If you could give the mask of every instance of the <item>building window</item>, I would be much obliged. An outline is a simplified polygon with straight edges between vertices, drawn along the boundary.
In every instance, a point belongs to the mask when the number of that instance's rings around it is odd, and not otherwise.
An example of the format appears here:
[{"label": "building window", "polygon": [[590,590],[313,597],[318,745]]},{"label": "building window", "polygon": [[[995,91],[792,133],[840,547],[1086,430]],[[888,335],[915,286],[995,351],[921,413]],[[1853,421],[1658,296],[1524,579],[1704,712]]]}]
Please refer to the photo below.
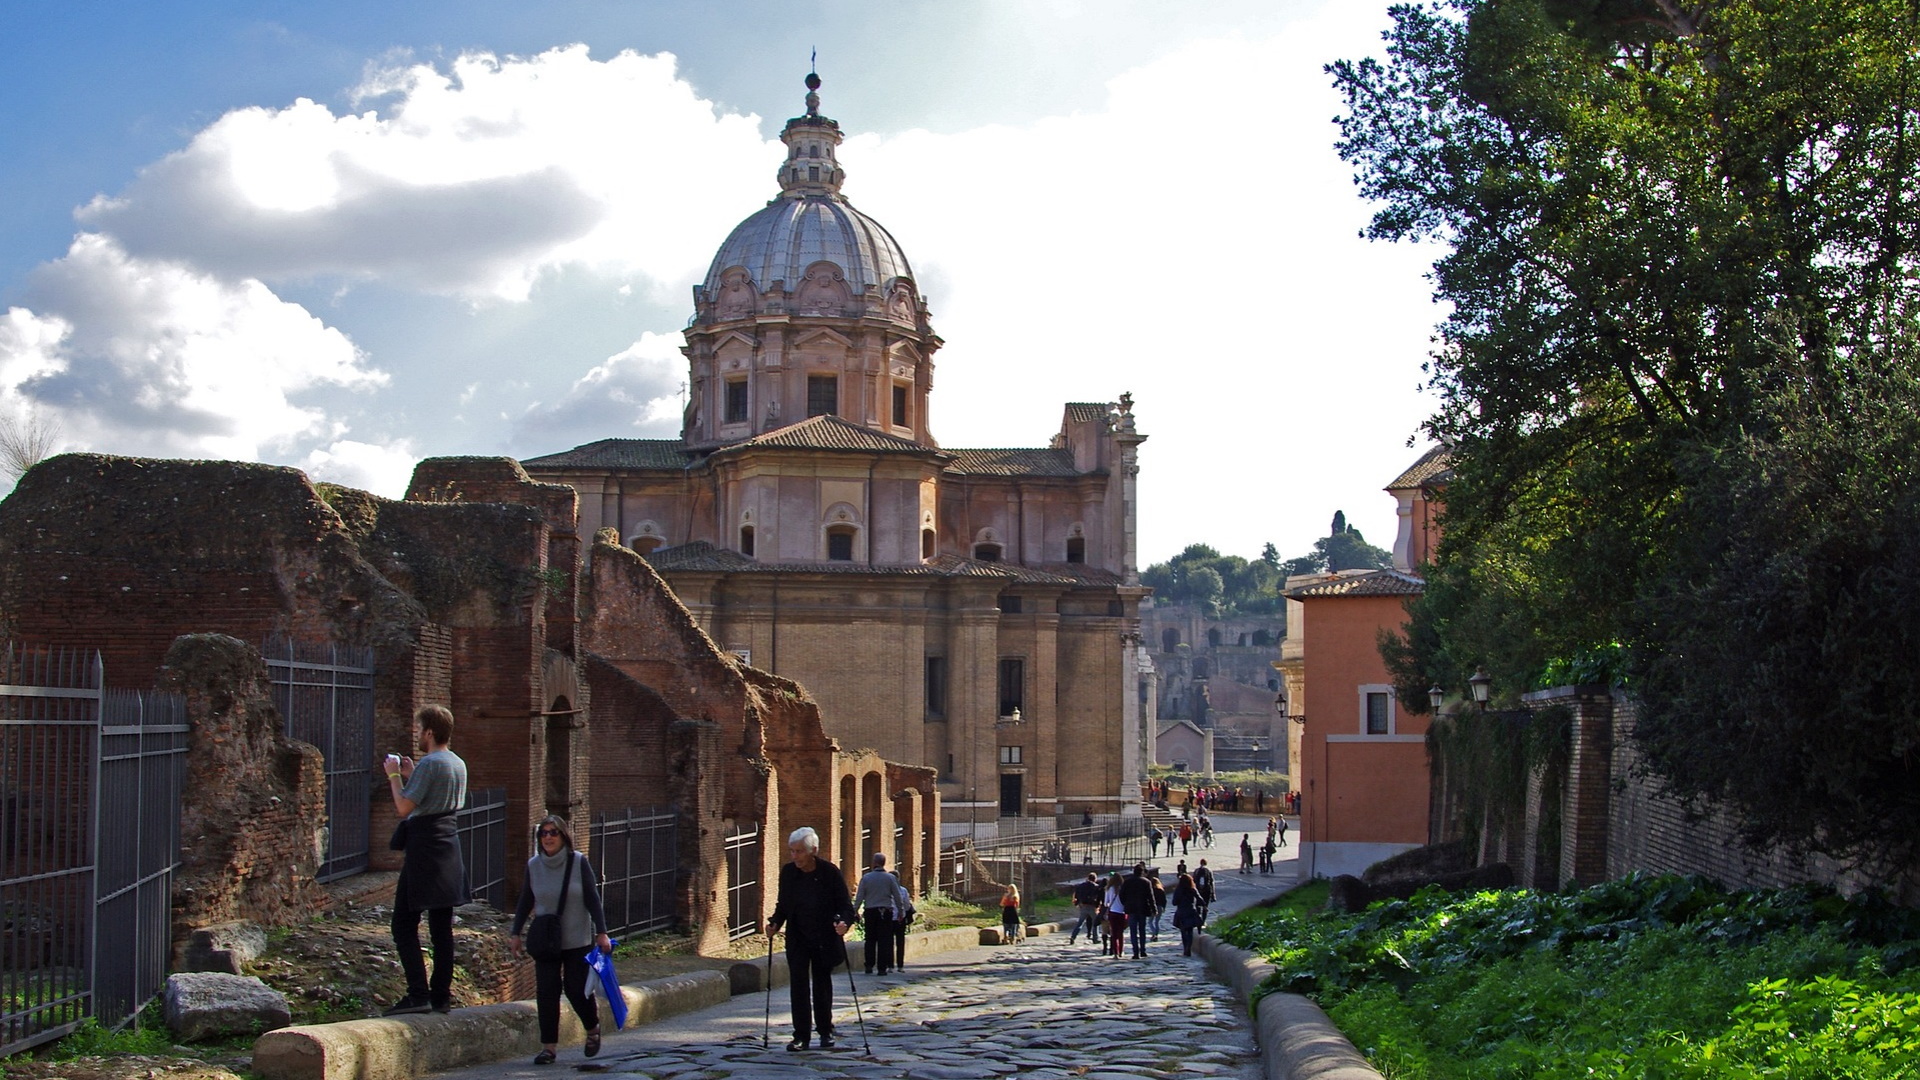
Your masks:
[{"label": "building window", "polygon": [[1365,735],[1386,735],[1391,733],[1391,694],[1384,692],[1367,692],[1365,696]]},{"label": "building window", "polygon": [[827,556],[830,561],[854,561],[854,548],[855,530],[849,526],[832,526],[827,531]]},{"label": "building window", "polygon": [[936,555],[936,538],[935,531],[931,529],[923,529],[921,533],[921,558],[930,559]]},{"label": "building window", "polygon": [[742,526],[740,530],[739,549],[742,554],[750,557],[755,554],[755,532],[754,527],[750,526]]},{"label": "building window", "polygon": [[910,423],[908,388],[903,385],[893,385],[892,390],[892,423],[899,427],[909,427]]},{"label": "building window", "polygon": [[999,762],[1003,765],[1018,765],[1023,764],[1023,748],[1019,746],[1000,746],[999,751]]},{"label": "building window", "polygon": [[924,661],[924,683],[925,711],[930,716],[945,716],[947,701],[947,658],[940,656],[927,656]]},{"label": "building window", "polygon": [[1071,537],[1066,542],[1066,562],[1073,564],[1080,564],[1085,563],[1085,539],[1080,537]]},{"label": "building window", "polygon": [[998,665],[998,716],[1010,717],[1016,709],[1021,709],[1024,703],[1024,658],[1009,657],[1000,659]]},{"label": "building window", "polygon": [[1177,629],[1169,627],[1162,631],[1162,644],[1164,652],[1173,652],[1180,643],[1180,635]]},{"label": "building window", "polygon": [[808,156],[812,159],[820,159],[820,146],[817,144],[809,144],[808,149]]},{"label": "building window", "polygon": [[1210,647],[1219,647],[1222,642],[1222,638],[1221,631],[1217,628],[1210,628],[1207,633],[1208,642]]},{"label": "building window", "polygon": [[731,424],[744,423],[748,418],[748,384],[745,379],[729,380],[725,383],[724,422]]},{"label": "building window", "polygon": [[1020,773],[1001,774],[1000,781],[1001,786],[999,812],[1001,816],[1021,816],[1023,811],[1023,777]]},{"label": "building window", "polygon": [[1022,613],[1023,607],[1022,598],[1017,595],[1002,595],[999,599],[999,610],[1004,614],[1017,614]]},{"label": "building window", "polygon": [[988,562],[996,562],[1001,560],[1003,552],[1001,545],[989,543],[975,544],[974,553],[974,558],[979,561]]},{"label": "building window", "polygon": [[833,375],[814,375],[807,378],[807,417],[838,414],[838,377]]},{"label": "building window", "polygon": [[807,170],[808,174],[808,180],[811,182],[817,182],[820,177],[819,175],[820,171],[818,166],[809,166]]}]

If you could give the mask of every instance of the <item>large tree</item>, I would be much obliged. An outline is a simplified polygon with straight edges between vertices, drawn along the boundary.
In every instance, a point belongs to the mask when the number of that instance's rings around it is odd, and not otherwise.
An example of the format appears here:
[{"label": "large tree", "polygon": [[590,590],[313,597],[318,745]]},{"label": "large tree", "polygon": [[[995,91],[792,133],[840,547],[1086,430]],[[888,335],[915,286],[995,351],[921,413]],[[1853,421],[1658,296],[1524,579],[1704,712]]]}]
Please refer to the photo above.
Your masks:
[{"label": "large tree", "polygon": [[1909,585],[1920,548],[1920,484],[1911,449],[1920,433],[1915,334],[1920,213],[1920,0],[1465,0],[1394,7],[1386,61],[1341,62],[1330,69],[1347,102],[1339,148],[1378,209],[1374,238],[1440,240],[1435,294],[1449,308],[1428,373],[1442,402],[1429,431],[1455,448],[1443,547],[1405,637],[1387,649],[1413,708],[1433,681],[1455,686],[1483,663],[1510,696],[1572,659],[1612,655],[1642,702],[1636,738],[1679,793],[1740,806],[1755,841],[1900,861],[1920,850],[1920,588]]}]

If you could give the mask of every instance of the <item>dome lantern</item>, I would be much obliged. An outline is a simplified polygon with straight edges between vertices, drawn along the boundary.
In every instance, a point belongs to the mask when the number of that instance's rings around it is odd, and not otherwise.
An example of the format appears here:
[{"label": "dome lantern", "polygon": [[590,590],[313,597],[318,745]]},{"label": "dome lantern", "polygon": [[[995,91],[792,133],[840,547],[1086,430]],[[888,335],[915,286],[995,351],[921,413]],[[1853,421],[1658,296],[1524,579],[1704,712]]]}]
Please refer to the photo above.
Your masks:
[{"label": "dome lantern", "polygon": [[843,137],[837,121],[819,114],[819,98],[817,90],[822,82],[816,74],[810,72],[806,79],[805,115],[788,120],[781,134],[781,138],[789,150],[778,176],[783,196],[838,195],[845,174],[837,162],[835,152]]}]

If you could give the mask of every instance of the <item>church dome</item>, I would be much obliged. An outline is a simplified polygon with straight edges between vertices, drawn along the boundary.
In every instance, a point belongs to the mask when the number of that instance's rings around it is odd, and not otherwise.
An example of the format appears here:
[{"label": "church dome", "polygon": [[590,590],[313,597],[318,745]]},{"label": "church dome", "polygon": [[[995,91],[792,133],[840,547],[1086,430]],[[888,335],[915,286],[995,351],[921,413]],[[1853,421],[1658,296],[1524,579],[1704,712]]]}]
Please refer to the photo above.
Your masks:
[{"label": "church dome", "polygon": [[912,279],[912,270],[897,241],[878,222],[855,209],[838,192],[827,195],[785,193],[740,223],[720,246],[705,281],[707,295],[719,295],[724,272],[738,266],[746,271],[757,289],[764,290],[781,281],[789,292],[798,288],[809,267],[823,261],[837,265],[856,296],[870,287],[880,291],[897,278]]},{"label": "church dome", "polygon": [[712,314],[725,321],[764,309],[760,298],[784,291],[788,313],[851,314],[860,309],[883,311],[896,320],[913,324],[918,313],[918,296],[908,261],[896,240],[877,222],[854,208],[840,191],[845,174],[836,157],[843,136],[837,121],[819,114],[818,76],[809,74],[805,114],[788,120],[780,136],[789,151],[778,172],[781,194],[736,226],[719,249],[696,296],[713,305]]}]

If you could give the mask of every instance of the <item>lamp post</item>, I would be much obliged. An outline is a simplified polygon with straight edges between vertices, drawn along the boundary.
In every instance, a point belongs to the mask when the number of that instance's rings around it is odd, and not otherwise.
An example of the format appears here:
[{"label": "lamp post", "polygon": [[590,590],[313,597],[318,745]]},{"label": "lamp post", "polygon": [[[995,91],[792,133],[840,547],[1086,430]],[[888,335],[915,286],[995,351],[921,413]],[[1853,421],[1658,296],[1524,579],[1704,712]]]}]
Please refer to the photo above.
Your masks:
[{"label": "lamp post", "polygon": [[1491,678],[1485,671],[1483,667],[1477,667],[1475,673],[1468,681],[1472,697],[1482,712],[1486,710],[1490,699]]},{"label": "lamp post", "polygon": [[1440,715],[1445,700],[1445,689],[1437,683],[1429,687],[1428,696],[1432,712],[1436,717]]}]

